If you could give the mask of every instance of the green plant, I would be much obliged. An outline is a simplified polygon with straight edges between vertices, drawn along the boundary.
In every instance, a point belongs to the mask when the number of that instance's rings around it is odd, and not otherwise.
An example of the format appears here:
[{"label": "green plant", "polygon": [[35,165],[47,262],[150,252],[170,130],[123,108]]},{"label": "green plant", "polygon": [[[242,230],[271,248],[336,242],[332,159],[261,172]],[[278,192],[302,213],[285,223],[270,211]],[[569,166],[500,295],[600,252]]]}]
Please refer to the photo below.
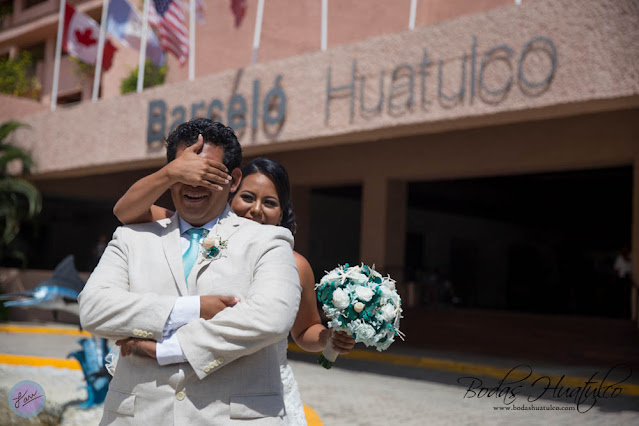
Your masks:
[{"label": "green plant", "polygon": [[33,74],[34,67],[32,55],[28,52],[22,51],[17,58],[13,59],[8,58],[0,59],[0,93],[16,96],[22,96],[37,99],[40,88],[39,82]]},{"label": "green plant", "polygon": [[35,186],[21,178],[9,173],[9,163],[16,163],[20,164],[22,174],[28,174],[34,166],[34,161],[29,153],[17,146],[6,141],[9,134],[21,127],[27,127],[26,125],[16,121],[8,121],[0,125],[0,263],[9,258],[21,260],[25,264],[25,255],[12,244],[18,234],[23,223],[34,218],[41,211],[42,203],[40,194]]},{"label": "green plant", "polygon": [[[165,80],[167,69],[166,64],[161,67],[158,66],[149,60],[146,60],[145,66],[143,87],[146,88],[163,84]],[[137,91],[138,66],[129,74],[129,76],[122,80],[120,88],[122,94],[133,92]]]}]

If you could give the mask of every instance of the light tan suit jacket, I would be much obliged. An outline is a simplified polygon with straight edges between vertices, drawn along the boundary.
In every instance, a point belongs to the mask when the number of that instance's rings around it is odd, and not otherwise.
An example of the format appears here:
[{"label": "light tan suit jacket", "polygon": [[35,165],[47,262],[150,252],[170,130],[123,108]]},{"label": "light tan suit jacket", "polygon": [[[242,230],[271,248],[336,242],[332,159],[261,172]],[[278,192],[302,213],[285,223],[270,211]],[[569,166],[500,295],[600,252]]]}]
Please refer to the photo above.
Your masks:
[{"label": "light tan suit jacket", "polygon": [[183,326],[176,333],[188,362],[160,367],[155,359],[139,354],[120,358],[108,392],[101,424],[186,425],[220,425],[245,423],[249,419],[256,424],[281,424],[285,416],[279,367],[275,344],[286,337],[294,321],[299,305],[301,289],[292,251],[293,235],[285,228],[258,224],[236,216],[227,206],[209,235],[218,235],[229,242],[218,258],[197,261],[186,284],[183,274],[178,215],[157,222],[118,228],[100,261],[79,297],[81,323],[86,330],[105,338],[143,337],[161,341],[164,326],[177,298],[188,295],[219,295],[238,296],[241,300],[236,306],[224,309],[211,320],[199,319]]}]

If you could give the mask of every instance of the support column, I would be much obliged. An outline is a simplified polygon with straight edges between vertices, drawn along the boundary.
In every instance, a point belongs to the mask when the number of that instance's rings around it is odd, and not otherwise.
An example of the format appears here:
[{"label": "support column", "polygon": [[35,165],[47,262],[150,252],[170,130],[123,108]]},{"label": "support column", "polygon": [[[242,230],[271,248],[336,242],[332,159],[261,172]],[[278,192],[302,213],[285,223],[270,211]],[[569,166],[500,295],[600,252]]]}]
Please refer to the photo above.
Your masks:
[{"label": "support column", "polygon": [[631,290],[631,319],[636,322],[638,329],[639,327],[638,302],[639,295],[637,278],[637,274],[639,273],[639,154],[634,154],[636,155],[633,167],[633,194],[631,247],[632,261],[632,282],[633,284]]},{"label": "support column", "polygon": [[311,188],[304,186],[292,186],[291,191],[291,198],[296,218],[297,228],[295,236],[295,250],[308,259],[310,252],[311,218]]},{"label": "support column", "polygon": [[370,176],[363,183],[360,254],[361,262],[370,265],[375,264],[376,268],[380,273],[388,274],[399,283],[403,282],[404,275],[407,199],[407,184],[403,181],[388,180],[385,176]]},{"label": "support column", "polygon": [[45,44],[45,50],[42,70],[38,77],[40,78],[41,88],[40,99],[43,104],[50,104],[52,93],[53,73],[55,57],[56,40],[55,36],[46,39]]},{"label": "support column", "polygon": [[23,1],[21,0],[13,0],[13,12],[12,19],[15,20],[15,17],[22,12],[23,9],[22,6]]}]

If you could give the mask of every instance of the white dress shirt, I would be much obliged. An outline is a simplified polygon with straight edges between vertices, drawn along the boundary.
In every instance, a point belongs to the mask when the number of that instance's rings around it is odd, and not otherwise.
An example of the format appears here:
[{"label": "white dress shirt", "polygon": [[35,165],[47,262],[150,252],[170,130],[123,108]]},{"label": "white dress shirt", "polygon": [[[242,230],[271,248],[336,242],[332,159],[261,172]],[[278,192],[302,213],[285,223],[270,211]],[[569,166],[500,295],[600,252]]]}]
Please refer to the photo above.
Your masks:
[{"label": "white dress shirt", "polygon": [[[159,364],[162,365],[185,362],[186,358],[175,333],[179,328],[187,323],[200,317],[200,296],[184,296],[177,299],[164,327],[162,341],[157,343],[156,348],[156,357]],[[180,228],[182,255],[187,251],[190,245],[190,237],[186,232],[195,227],[189,224],[179,217],[179,226]],[[218,216],[216,218],[200,227],[206,229],[210,233],[213,227],[218,222]]]}]

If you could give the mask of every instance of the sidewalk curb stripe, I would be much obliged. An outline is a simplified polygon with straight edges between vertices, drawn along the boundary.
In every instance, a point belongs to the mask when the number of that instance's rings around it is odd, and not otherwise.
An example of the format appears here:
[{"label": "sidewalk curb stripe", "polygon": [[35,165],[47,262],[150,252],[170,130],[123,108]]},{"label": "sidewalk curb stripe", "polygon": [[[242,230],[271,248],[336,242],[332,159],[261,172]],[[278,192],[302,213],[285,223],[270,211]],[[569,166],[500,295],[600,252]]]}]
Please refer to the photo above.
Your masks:
[{"label": "sidewalk curb stripe", "polygon": [[[490,377],[500,379],[504,378],[512,369],[460,362],[405,355],[378,353],[370,351],[358,350],[353,350],[347,355],[343,355],[344,358],[359,360],[378,362],[382,363],[436,370]],[[546,377],[550,379],[555,385],[561,380],[561,385],[568,387],[582,387],[591,379],[572,376],[564,376],[534,373],[524,381],[529,382],[533,382],[539,378]],[[628,383],[624,383],[619,386],[623,389],[622,394],[626,396],[639,396],[639,385]],[[300,347],[293,343],[289,343],[288,349],[295,352],[306,353]],[[517,371],[511,373],[509,377],[517,379]],[[540,385],[547,383],[544,381],[540,381]],[[520,373],[520,377],[524,378]]]},{"label": "sidewalk curb stripe", "polygon": [[0,325],[0,333],[21,333],[28,334],[26,333],[39,334],[52,334],[73,335],[87,337],[91,337],[91,334],[85,331],[68,328],[43,327],[41,326],[27,326],[5,325]]},{"label": "sidewalk curb stripe", "polygon": [[35,366],[39,367],[48,366],[58,368],[64,368],[76,370],[81,370],[81,367],[78,361],[74,359],[67,359],[43,357],[26,355],[4,354],[0,354],[0,364],[31,366]]},{"label": "sidewalk curb stripe", "polygon": [[303,406],[305,415],[308,425],[309,426],[323,426],[323,424],[318,414],[310,407],[305,404]]},{"label": "sidewalk curb stripe", "polygon": [[[65,368],[75,370],[81,370],[81,367],[78,361],[74,359],[63,359],[32,356],[5,354],[0,354],[0,364],[36,366],[38,367],[47,366],[59,368]],[[310,407],[305,404],[303,406],[308,426],[324,426],[318,414]]]}]

